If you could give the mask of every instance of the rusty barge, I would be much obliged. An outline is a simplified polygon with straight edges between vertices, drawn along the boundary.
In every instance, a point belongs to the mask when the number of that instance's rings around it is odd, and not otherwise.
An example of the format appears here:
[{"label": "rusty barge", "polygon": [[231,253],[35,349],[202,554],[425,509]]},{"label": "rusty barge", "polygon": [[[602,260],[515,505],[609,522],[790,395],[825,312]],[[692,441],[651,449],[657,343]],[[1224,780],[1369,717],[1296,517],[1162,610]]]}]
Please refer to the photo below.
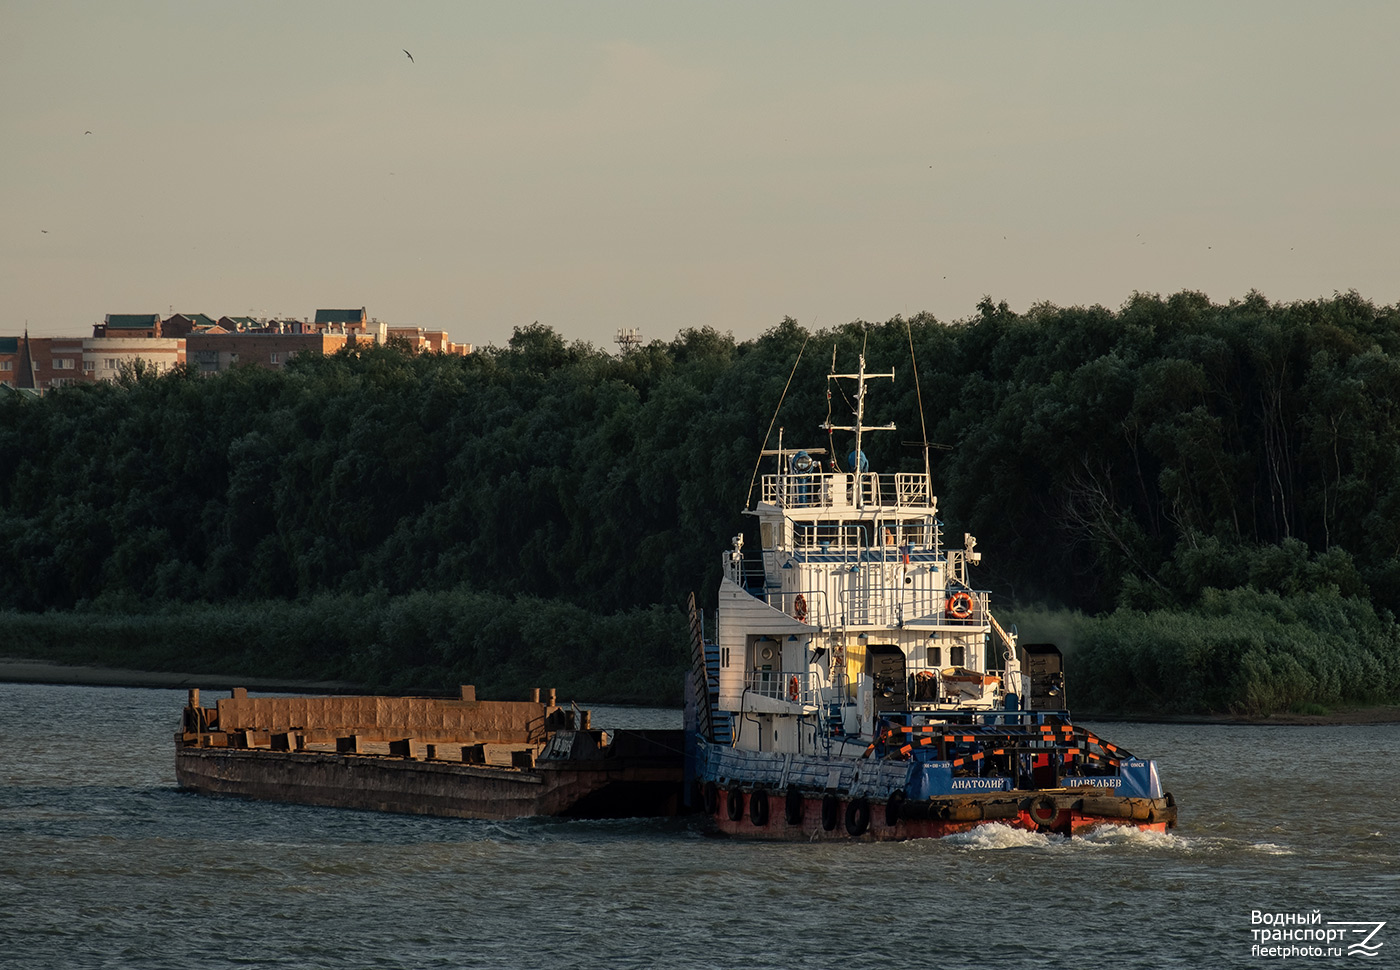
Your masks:
[{"label": "rusty barge", "polygon": [[588,711],[556,704],[554,691],[534,691],[528,701],[481,701],[472,686],[463,686],[457,698],[369,696],[251,697],[240,687],[211,707],[202,706],[199,690],[191,690],[174,743],[178,786],[197,793],[345,808],[480,819],[555,816],[583,818],[625,818],[676,814],[681,792],[683,732],[660,730],[595,731]]}]

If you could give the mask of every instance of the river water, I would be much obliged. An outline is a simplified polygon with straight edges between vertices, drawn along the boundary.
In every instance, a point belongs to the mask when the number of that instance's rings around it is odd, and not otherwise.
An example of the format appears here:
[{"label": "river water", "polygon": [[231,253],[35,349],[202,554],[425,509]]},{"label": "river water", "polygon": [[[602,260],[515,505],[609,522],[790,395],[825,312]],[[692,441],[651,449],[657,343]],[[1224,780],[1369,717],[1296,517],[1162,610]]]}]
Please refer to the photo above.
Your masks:
[{"label": "river water", "polygon": [[[1071,841],[991,826],[951,839],[856,845],[739,842],[710,836],[693,820],[477,822],[217,799],[186,794],[175,787],[172,738],[186,694],[175,690],[0,684],[0,966],[26,968],[153,967],[322,967],[695,968],[1114,967],[1400,966],[1400,726],[1264,727],[1127,724],[1089,726],[1140,756],[1154,756],[1182,814],[1178,830],[1166,835],[1112,832]],[[1260,940],[1256,931],[1278,929],[1276,913],[1314,918],[1305,928],[1335,931],[1335,951],[1286,958],[1250,948],[1318,945]],[[594,708],[595,727],[676,727],[678,711]],[[1368,958],[1349,948],[1381,921]]]}]

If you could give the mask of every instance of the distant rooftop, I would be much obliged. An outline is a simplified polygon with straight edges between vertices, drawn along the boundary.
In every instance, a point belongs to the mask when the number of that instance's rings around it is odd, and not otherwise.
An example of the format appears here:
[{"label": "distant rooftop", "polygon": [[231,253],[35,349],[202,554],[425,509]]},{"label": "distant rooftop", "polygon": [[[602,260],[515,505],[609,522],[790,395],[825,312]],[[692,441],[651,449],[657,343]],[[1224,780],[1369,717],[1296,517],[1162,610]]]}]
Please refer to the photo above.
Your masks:
[{"label": "distant rooftop", "polygon": [[364,307],[357,309],[317,309],[315,319],[316,324],[326,324],[363,323],[366,319],[366,309]]},{"label": "distant rooftop", "polygon": [[181,316],[190,321],[195,327],[202,327],[213,326],[216,321],[207,315],[202,313],[182,313],[177,316]]},{"label": "distant rooftop", "polygon": [[149,329],[158,325],[160,321],[159,314],[107,314],[105,318],[106,326],[110,329]]}]

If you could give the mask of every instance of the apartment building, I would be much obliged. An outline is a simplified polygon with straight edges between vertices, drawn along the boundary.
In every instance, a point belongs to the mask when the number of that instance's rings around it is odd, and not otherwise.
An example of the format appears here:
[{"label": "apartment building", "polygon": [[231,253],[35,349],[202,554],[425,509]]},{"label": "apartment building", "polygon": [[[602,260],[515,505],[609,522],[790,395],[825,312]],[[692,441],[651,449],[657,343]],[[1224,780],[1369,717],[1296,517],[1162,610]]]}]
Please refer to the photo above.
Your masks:
[{"label": "apartment building", "polygon": [[369,317],[364,307],[357,310],[318,309],[313,320],[274,320],[227,316],[216,319],[201,313],[178,313],[162,320],[159,314],[107,314],[101,323],[93,324],[93,337],[0,337],[0,385],[41,391],[80,381],[113,380],[139,360],[159,374],[188,361],[202,373],[216,373],[242,364],[278,368],[298,353],[332,354],[354,341],[383,343],[391,336],[403,340],[417,351],[470,355],[473,345],[452,343],[446,331],[415,327],[392,327]]},{"label": "apartment building", "polygon": [[138,358],[157,373],[165,372],[185,360],[184,341],[177,338],[131,337],[84,338],[78,337],[26,337],[0,337],[0,385],[43,391],[73,383],[114,380],[126,369],[134,367]]}]

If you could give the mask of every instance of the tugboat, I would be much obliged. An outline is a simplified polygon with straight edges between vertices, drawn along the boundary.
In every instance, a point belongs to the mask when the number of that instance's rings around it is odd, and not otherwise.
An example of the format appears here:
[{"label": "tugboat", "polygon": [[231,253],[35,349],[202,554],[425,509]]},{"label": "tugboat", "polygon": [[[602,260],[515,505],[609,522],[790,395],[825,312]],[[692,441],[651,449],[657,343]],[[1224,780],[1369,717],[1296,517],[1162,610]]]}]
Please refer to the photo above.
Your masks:
[{"label": "tugboat", "polygon": [[[853,424],[822,423],[827,448],[785,448],[779,431],[775,473],[762,476],[760,497],[746,513],[756,517],[761,551],[746,557],[742,533],[725,553],[713,637],[706,637],[692,596],[693,693],[688,697],[691,773],[701,809],[721,833],[753,838],[894,840],[945,836],[990,823],[1070,837],[1107,823],[1163,833],[1176,825],[1176,801],[1163,791],[1155,762],[1139,758],[1072,722],[1066,705],[1063,657],[1054,644],[1022,644],[994,618],[987,591],[974,587],[970,570],[982,560],[975,537],[966,533],[959,548],[945,544],[925,446],[923,472],[880,473],[870,469],[861,438],[894,427],[865,425],[867,384],[895,373],[868,373],[863,353],[856,373],[832,373],[827,382],[853,382]],[[835,458],[836,432],[854,436],[845,462]]]}]

